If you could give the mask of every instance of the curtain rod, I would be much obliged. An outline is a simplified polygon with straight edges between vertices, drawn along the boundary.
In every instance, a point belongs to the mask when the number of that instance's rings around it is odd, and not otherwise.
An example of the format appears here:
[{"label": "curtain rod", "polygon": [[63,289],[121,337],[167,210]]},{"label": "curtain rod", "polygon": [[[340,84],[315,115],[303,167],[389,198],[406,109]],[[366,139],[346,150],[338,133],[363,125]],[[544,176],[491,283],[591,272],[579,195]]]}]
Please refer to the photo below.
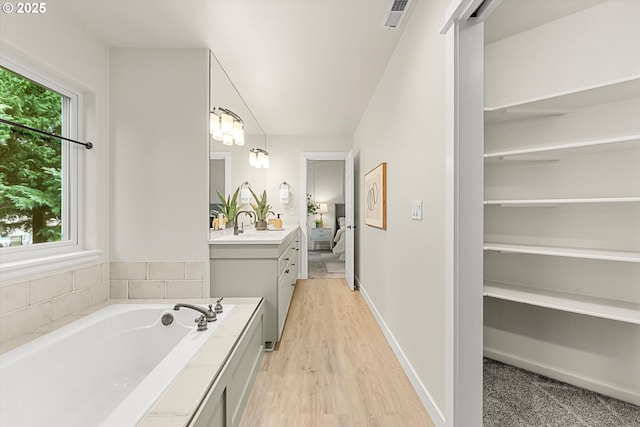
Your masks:
[{"label": "curtain rod", "polygon": [[94,145],[90,142],[82,142],[72,139],[51,133],[40,130],[18,123],[14,122],[1,118],[0,119],[0,123],[2,123],[30,131],[53,138],[65,140],[77,144],[82,145],[86,147],[86,149],[92,149]]}]

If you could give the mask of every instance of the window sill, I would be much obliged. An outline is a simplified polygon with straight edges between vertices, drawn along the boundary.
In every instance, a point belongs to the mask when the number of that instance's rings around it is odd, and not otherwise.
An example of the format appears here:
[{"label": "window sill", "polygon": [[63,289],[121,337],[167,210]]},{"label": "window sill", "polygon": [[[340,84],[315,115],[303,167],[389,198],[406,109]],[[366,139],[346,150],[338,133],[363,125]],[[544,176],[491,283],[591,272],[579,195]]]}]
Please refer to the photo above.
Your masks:
[{"label": "window sill", "polygon": [[49,256],[18,261],[5,263],[0,263],[0,283],[11,280],[25,278],[85,264],[98,260],[103,251],[100,250],[86,250]]}]

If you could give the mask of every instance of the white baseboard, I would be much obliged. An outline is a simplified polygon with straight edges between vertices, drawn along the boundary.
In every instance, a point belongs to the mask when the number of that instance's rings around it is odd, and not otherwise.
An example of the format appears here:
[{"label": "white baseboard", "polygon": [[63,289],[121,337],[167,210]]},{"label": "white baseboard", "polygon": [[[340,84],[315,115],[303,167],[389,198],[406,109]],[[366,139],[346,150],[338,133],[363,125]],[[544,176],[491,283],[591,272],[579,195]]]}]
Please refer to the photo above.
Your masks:
[{"label": "white baseboard", "polygon": [[355,280],[358,286],[359,290],[377,322],[384,334],[389,344],[397,358],[424,406],[433,421],[437,427],[445,427],[446,423],[442,412],[438,408],[428,391],[418,376],[393,335],[389,329],[356,275]]},{"label": "white baseboard", "polygon": [[567,371],[558,367],[546,364],[485,346],[483,356],[554,379],[605,395],[640,406],[640,392],[619,387],[575,372]]}]

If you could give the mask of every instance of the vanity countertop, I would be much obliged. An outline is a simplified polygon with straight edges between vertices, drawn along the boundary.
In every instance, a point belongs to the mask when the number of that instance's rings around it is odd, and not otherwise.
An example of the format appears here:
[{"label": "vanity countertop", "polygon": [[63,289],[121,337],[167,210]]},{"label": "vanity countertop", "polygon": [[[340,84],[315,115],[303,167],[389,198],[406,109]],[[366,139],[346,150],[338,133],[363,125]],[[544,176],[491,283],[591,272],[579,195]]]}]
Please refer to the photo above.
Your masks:
[{"label": "vanity countertop", "polygon": [[299,228],[298,225],[284,225],[282,230],[273,230],[257,231],[253,228],[247,229],[242,233],[234,236],[232,230],[215,231],[213,237],[209,239],[209,245],[231,245],[264,244],[280,244],[285,241],[288,236]]}]

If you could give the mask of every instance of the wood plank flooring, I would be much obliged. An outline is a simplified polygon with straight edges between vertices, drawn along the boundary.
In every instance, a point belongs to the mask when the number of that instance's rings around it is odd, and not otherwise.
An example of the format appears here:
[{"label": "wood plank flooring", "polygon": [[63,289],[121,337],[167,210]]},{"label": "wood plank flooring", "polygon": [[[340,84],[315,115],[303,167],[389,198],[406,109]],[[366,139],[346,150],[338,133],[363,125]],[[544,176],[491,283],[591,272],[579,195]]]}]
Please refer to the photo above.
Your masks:
[{"label": "wood plank flooring", "polygon": [[311,279],[299,280],[294,293],[284,331],[278,350],[266,354],[242,420],[241,427],[312,427],[316,426],[373,427],[429,427],[433,424],[376,322],[359,292],[351,292],[343,279]]}]

